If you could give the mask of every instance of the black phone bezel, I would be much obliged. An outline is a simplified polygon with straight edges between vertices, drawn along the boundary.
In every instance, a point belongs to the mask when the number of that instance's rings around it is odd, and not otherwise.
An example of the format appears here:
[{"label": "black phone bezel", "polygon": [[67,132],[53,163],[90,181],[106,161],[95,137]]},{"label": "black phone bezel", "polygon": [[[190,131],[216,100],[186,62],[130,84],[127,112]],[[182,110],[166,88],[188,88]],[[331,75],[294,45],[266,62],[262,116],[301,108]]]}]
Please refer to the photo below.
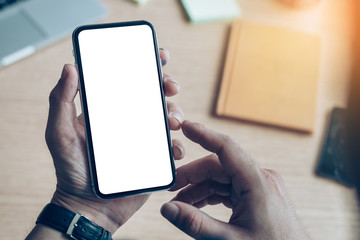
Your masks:
[{"label": "black phone bezel", "polygon": [[[162,75],[161,63],[157,41],[156,32],[154,26],[148,21],[141,20],[137,21],[121,22],[85,25],[77,27],[73,32],[72,36],[73,44],[73,52],[75,59],[75,63],[78,71],[79,79],[79,86],[80,98],[84,119],[87,149],[91,179],[92,181],[92,187],[96,195],[101,198],[106,199],[136,195],[169,189],[175,184],[176,178],[175,167],[172,148],[169,123],[166,104]],[[128,191],[108,194],[102,193],[99,188],[94,155],[90,121],[88,111],[82,65],[80,49],[78,37],[81,32],[85,30],[90,30],[107,28],[122,27],[137,26],[140,25],[146,25],[150,27],[152,32],[155,52],[154,52],[157,64],[157,69],[162,102],[163,111],[168,143],[172,175],[173,179],[169,184],[165,185],[142,189],[136,189]]]}]

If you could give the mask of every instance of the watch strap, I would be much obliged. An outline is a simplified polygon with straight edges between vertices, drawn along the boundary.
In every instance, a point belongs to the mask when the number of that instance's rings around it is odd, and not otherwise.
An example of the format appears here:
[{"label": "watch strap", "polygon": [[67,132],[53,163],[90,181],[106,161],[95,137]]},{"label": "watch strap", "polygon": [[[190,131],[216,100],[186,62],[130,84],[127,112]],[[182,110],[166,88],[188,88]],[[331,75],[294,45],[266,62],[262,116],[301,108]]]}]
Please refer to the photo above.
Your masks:
[{"label": "watch strap", "polygon": [[36,222],[47,226],[57,230],[63,233],[67,236],[73,239],[82,240],[111,240],[112,238],[110,232],[99,226],[87,218],[77,213],[75,213],[65,208],[52,203],[48,203],[44,208],[40,214]]}]

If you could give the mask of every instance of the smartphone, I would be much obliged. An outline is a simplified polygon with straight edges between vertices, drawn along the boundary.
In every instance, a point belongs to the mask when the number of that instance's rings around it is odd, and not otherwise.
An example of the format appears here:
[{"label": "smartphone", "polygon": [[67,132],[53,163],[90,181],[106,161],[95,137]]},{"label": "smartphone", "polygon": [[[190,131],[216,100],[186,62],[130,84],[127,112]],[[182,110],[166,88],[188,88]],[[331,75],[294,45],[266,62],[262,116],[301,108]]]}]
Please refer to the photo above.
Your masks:
[{"label": "smartphone", "polygon": [[175,183],[175,173],[165,98],[163,88],[161,64],[155,30],[151,23],[144,21],[129,22],[113,23],[81,26],[74,30],[73,35],[74,54],[79,76],[79,88],[85,128],[89,163],[93,187],[97,195],[101,198],[112,198],[132,195],[168,189]]}]

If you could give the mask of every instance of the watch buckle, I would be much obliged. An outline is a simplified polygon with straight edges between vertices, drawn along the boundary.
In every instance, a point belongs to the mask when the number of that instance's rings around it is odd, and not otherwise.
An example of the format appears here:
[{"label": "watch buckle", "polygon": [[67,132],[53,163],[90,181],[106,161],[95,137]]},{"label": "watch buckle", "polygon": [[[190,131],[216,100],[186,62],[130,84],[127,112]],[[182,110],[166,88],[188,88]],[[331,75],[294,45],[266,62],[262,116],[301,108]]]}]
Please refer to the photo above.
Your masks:
[{"label": "watch buckle", "polygon": [[76,213],[73,218],[66,232],[66,235],[72,239],[78,240],[76,239],[78,238],[75,238],[72,234],[75,227],[79,225],[77,223],[81,216],[80,214]]}]

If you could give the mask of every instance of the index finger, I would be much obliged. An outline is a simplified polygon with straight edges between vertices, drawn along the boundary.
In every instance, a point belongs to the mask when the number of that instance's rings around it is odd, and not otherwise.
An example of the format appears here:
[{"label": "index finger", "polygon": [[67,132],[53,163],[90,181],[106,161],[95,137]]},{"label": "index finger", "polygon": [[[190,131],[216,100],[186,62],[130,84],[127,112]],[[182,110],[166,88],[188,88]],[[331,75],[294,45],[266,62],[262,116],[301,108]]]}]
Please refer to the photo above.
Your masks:
[{"label": "index finger", "polygon": [[213,180],[220,183],[227,184],[231,182],[229,177],[225,172],[217,158],[214,154],[213,154],[197,160],[189,163],[180,167],[176,171],[176,181],[175,185],[171,189],[171,191],[175,191],[188,185],[189,184],[197,184],[209,180]]},{"label": "index finger", "polygon": [[244,191],[243,187],[248,189],[252,186],[258,186],[261,180],[261,172],[250,155],[237,143],[231,138],[226,135],[216,132],[207,128],[203,125],[199,123],[195,123],[188,121],[184,121],[182,125],[182,129],[186,137],[199,144],[206,149],[217,154],[225,172],[231,176],[233,184],[239,184]]}]

